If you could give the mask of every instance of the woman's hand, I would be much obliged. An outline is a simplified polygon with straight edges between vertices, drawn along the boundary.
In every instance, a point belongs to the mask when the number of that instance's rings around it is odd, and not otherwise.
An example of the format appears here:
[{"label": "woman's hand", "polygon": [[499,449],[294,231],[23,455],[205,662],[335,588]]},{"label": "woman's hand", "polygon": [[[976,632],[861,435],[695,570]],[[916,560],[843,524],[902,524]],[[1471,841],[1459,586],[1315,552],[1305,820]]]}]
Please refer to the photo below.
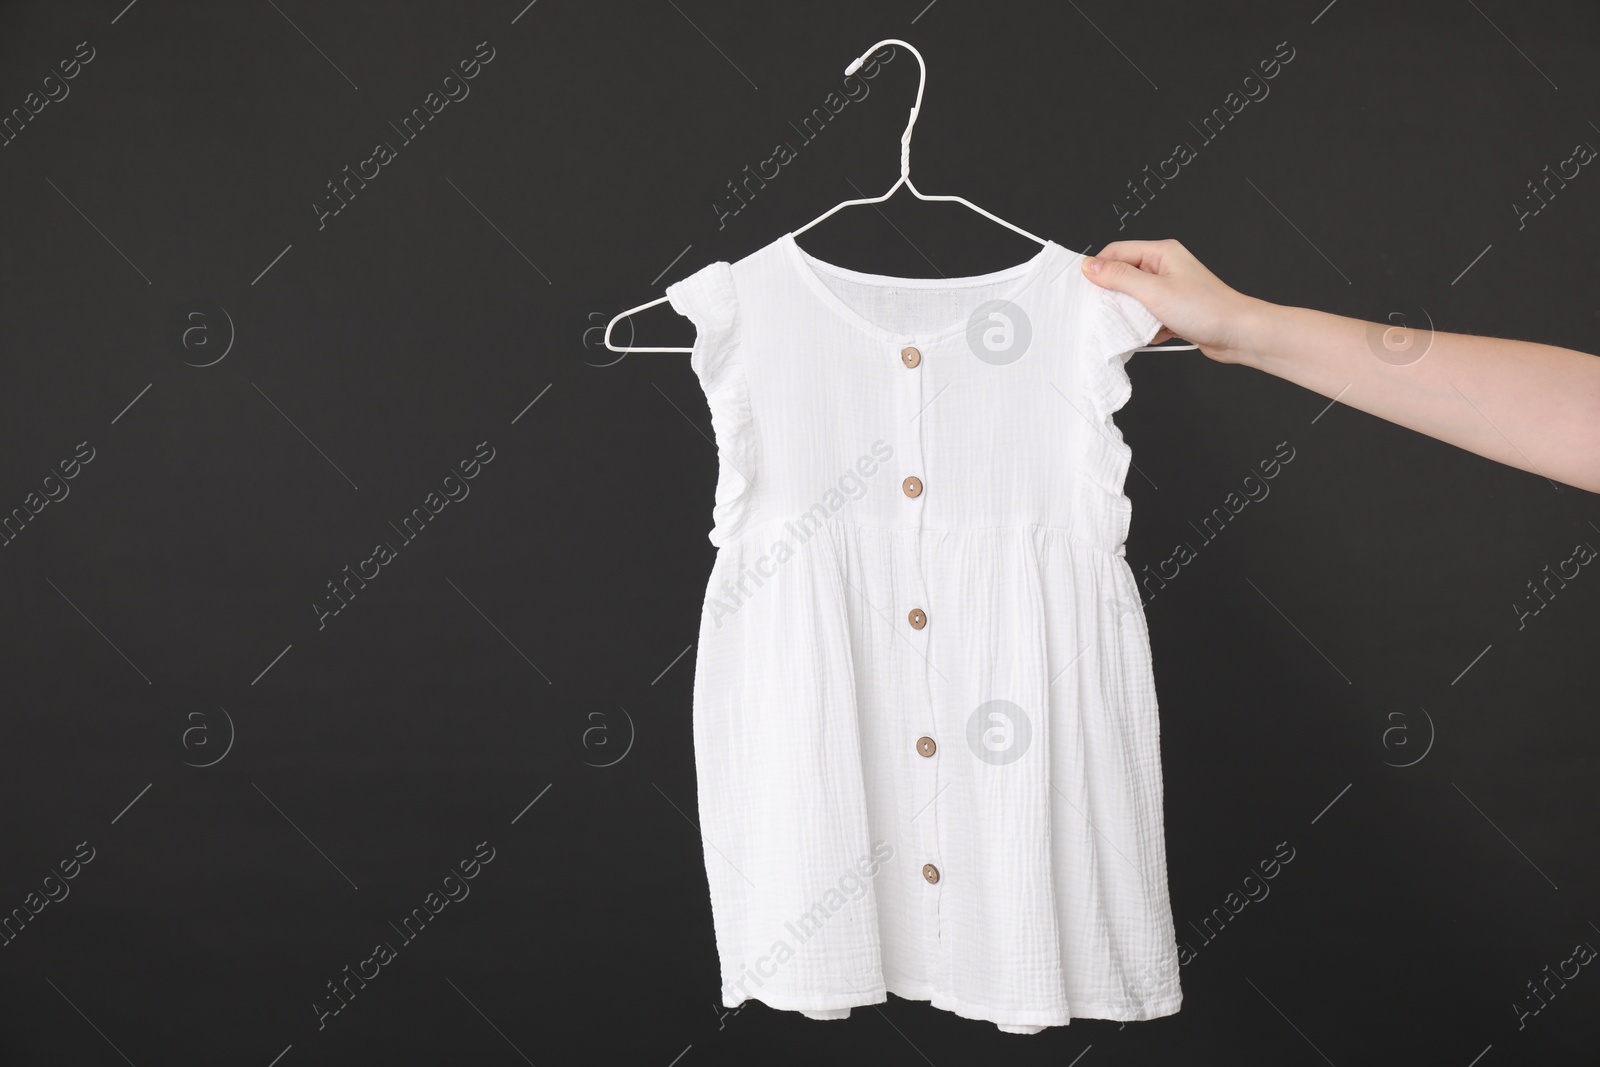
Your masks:
[{"label": "woman's hand", "polygon": [[1216,277],[1178,241],[1170,239],[1155,241],[1118,241],[1105,246],[1096,257],[1085,259],[1081,265],[1086,277],[1094,283],[1133,296],[1164,324],[1151,343],[1179,337],[1197,345],[1206,356],[1223,363],[1243,363],[1250,332],[1247,327],[1250,318],[1265,308],[1265,302],[1236,291]]},{"label": "woman's hand", "polygon": [[1214,361],[1249,365],[1373,415],[1496,461],[1600,494],[1600,359],[1577,351],[1534,342],[1404,328],[1270,302],[1240,293],[1219,280],[1176,240],[1114,242],[1083,264],[1085,278],[1135,298],[1164,324],[1153,340],[1184,337]]}]

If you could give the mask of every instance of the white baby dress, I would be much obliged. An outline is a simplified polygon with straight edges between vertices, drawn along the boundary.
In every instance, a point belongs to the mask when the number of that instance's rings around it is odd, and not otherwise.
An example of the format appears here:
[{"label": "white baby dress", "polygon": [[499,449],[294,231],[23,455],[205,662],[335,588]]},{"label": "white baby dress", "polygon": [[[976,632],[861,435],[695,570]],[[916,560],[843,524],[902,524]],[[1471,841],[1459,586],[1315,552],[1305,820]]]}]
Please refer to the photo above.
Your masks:
[{"label": "white baby dress", "polygon": [[754,999],[816,1018],[841,1018],[892,993],[1023,1034],[1086,1017],[1138,1021],[1177,1013],[1182,997],[1167,881],[1158,713],[1148,632],[1136,580],[1123,555],[1132,506],[1123,491],[1131,454],[1112,418],[1132,391],[1124,364],[1161,326],[1139,302],[1083,278],[1079,255],[1051,241],[1024,264],[980,276],[913,280],[869,274],[818,261],[787,234],[735,263],[715,261],[667,288],[671,306],[698,329],[690,362],[707,398],[719,462],[710,540],[717,548],[700,622],[692,701],[698,800],[724,1007]]}]

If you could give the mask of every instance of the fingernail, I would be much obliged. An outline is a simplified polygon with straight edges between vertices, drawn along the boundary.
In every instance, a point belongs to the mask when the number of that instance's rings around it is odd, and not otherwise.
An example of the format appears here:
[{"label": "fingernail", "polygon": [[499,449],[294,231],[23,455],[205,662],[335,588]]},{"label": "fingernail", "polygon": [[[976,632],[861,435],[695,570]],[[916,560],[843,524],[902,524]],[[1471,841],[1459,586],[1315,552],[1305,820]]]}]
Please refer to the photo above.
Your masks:
[{"label": "fingernail", "polygon": [[1090,273],[1098,273],[1102,265],[1102,260],[1092,257],[1086,260],[1086,270]]}]

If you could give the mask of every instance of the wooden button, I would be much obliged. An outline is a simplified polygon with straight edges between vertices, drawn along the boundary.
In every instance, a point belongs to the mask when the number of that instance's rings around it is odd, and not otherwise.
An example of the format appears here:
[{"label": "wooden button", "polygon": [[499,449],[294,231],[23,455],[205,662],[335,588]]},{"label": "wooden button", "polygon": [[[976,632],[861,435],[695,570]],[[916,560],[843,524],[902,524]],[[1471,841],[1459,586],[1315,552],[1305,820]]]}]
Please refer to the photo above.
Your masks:
[{"label": "wooden button", "polygon": [[921,358],[921,354],[917,348],[908,346],[902,349],[901,354],[902,361],[907,368],[914,368],[918,366]]},{"label": "wooden button", "polygon": [[931,737],[923,736],[918,739],[916,743],[917,752],[924,757],[930,757],[936,752],[936,745],[934,741]]},{"label": "wooden button", "polygon": [[931,884],[938,882],[940,877],[938,869],[932,864],[925,864],[922,869],[925,880]]},{"label": "wooden button", "polygon": [[920,630],[926,625],[927,619],[926,613],[921,608],[914,608],[908,614],[908,619],[911,626],[915,629]]},{"label": "wooden button", "polygon": [[915,476],[909,476],[904,479],[902,484],[905,495],[911,498],[919,497],[923,488],[920,479]]}]

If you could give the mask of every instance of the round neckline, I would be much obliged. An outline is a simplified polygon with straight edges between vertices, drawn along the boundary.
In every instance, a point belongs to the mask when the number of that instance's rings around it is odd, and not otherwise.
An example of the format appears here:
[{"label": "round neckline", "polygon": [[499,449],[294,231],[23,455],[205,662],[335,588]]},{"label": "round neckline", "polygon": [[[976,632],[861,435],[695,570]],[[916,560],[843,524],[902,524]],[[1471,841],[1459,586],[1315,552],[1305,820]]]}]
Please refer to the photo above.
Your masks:
[{"label": "round neckline", "polygon": [[884,287],[938,289],[956,289],[1015,279],[1015,283],[1004,293],[992,299],[1015,300],[1031,285],[1060,246],[1048,238],[1038,253],[1022,263],[983,274],[944,278],[908,278],[858,271],[819,259],[798,246],[794,232],[790,231],[780,239],[787,256],[797,272],[817,297],[834,315],[878,339],[895,344],[929,344],[966,331],[971,310],[957,320],[931,330],[894,332],[867,318],[840,298],[819,276],[819,272],[864,284]]}]

